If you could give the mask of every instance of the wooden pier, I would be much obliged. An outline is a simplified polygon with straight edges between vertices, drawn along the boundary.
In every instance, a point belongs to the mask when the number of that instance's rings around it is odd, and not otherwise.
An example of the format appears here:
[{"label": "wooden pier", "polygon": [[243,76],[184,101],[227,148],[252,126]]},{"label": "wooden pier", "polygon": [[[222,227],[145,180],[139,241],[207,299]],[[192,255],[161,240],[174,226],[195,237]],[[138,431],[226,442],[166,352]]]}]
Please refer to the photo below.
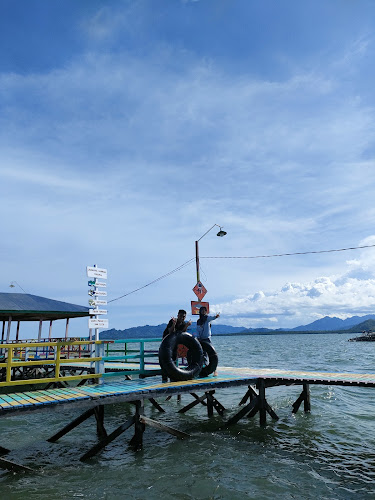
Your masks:
[{"label": "wooden pier", "polygon": [[[162,383],[159,376],[143,379],[126,380],[115,382],[83,386],[23,391],[0,396],[0,416],[11,416],[20,412],[51,410],[70,406],[75,408],[80,407],[85,411],[48,440],[53,443],[93,415],[96,422],[95,430],[98,436],[98,443],[80,457],[82,461],[92,457],[129,428],[133,428],[133,435],[129,444],[135,449],[141,449],[143,434],[147,425],[169,433],[181,439],[189,438],[188,434],[163,424],[144,415],[144,401],[148,400],[161,412],[165,411],[161,404],[156,401],[162,397],[185,394],[190,394],[194,400],[178,411],[183,414],[198,404],[204,405],[209,417],[216,411],[223,419],[223,427],[234,425],[245,416],[250,417],[259,414],[260,424],[265,426],[267,413],[274,419],[279,418],[266,400],[266,390],[273,387],[295,385],[303,387],[301,393],[292,406],[292,411],[296,413],[303,402],[305,411],[310,411],[310,385],[331,385],[375,388],[375,374],[360,374],[313,372],[281,370],[220,367],[218,377],[200,378],[182,382]],[[105,427],[105,405],[128,402],[134,405],[134,415],[109,434]],[[217,398],[217,391],[223,388],[245,386],[245,394],[239,402],[240,410],[233,415],[226,416],[225,406]],[[0,458],[0,466],[16,470],[23,470],[21,465]],[[8,450],[0,447],[0,454],[4,455]]]}]

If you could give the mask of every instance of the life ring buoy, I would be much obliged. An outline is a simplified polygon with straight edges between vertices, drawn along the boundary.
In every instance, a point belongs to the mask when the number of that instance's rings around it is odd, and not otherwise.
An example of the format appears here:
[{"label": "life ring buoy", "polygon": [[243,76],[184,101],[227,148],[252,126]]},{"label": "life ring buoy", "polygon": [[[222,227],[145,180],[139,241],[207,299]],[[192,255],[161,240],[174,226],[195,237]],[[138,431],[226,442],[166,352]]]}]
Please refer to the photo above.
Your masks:
[{"label": "life ring buoy", "polygon": [[[162,341],[159,348],[159,363],[161,367],[171,380],[172,381],[182,381],[192,379],[200,374],[203,364],[203,350],[200,343],[191,335],[185,332],[168,334]],[[187,361],[188,359],[188,366],[176,366],[177,350],[177,346],[180,344],[185,345],[188,350]]]},{"label": "life ring buoy", "polygon": [[218,365],[218,356],[216,351],[214,347],[210,342],[205,342],[203,339],[200,343],[202,347],[204,354],[206,354],[208,358],[208,364],[203,367],[199,375],[201,377],[206,377],[215,371]]}]

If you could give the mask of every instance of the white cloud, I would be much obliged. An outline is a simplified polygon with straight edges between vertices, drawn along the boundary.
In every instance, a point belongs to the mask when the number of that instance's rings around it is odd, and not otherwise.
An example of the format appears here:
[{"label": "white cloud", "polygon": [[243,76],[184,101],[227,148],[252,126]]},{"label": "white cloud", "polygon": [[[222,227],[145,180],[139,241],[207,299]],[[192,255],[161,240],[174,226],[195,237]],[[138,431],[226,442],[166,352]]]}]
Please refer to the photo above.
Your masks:
[{"label": "white cloud", "polygon": [[[361,250],[360,258],[347,261],[347,267],[342,274],[317,278],[312,281],[301,283],[297,282],[287,283],[280,289],[266,292],[262,291],[225,303],[212,305],[213,312],[220,311],[224,317],[233,319],[239,324],[249,326],[293,327],[305,324],[328,315],[344,318],[354,315],[363,315],[375,312],[375,248]],[[360,245],[375,245],[375,236],[371,236],[362,241]]]},{"label": "white cloud", "polygon": [[[348,59],[312,70],[301,64],[287,77],[266,80],[245,71],[240,74],[175,47],[160,44],[140,56],[122,49],[107,52],[95,44],[121,35],[121,27],[135,30],[140,18],[133,20],[129,9],[117,19],[104,7],[82,27],[92,43],[86,53],[47,73],[0,74],[2,114],[0,120],[1,166],[0,200],[2,212],[11,214],[2,223],[4,283],[16,279],[30,292],[37,282],[38,291],[80,288],[85,280],[77,273],[93,262],[112,269],[112,293],[116,296],[153,280],[193,256],[193,241],[214,223],[224,224],[229,234],[220,244],[207,237],[202,244],[202,255],[258,255],[347,246],[371,232],[375,221],[373,205],[375,174],[370,148],[374,148],[375,116],[371,102],[346,89],[343,77],[357,55],[361,58],[369,46],[359,44]],[[326,312],[338,315],[371,305],[362,296],[372,294],[373,264],[363,257],[339,272],[337,262],[319,261],[310,267],[301,261],[243,262],[201,262],[209,280],[210,301],[222,302],[222,312],[231,320],[294,325]],[[160,284],[134,299],[134,304],[144,299],[164,312],[171,300],[189,302],[195,274],[191,270],[185,274],[175,275],[171,284]],[[135,320],[128,300],[119,316],[131,326]],[[68,284],[54,285],[63,273]],[[268,292],[289,279],[289,286]],[[139,323],[159,321],[142,316]]]}]

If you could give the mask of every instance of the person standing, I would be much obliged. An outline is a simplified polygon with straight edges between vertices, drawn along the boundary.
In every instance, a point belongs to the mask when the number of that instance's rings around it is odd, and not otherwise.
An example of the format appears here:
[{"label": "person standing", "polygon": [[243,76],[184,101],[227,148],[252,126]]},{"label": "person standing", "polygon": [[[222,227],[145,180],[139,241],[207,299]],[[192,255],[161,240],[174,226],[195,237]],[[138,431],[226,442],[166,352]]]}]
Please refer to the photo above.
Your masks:
[{"label": "person standing", "polygon": [[200,342],[206,342],[211,343],[211,322],[219,317],[220,313],[210,316],[207,313],[207,308],[203,305],[199,310],[199,318],[197,322],[197,337]]},{"label": "person standing", "polygon": [[[186,310],[179,310],[176,318],[172,317],[168,323],[163,333],[163,339],[168,335],[179,333],[186,332],[188,328],[191,324],[191,319],[187,322],[185,321],[186,317]],[[162,382],[167,382],[168,378],[167,374],[162,370]],[[177,351],[177,346],[173,353],[173,357],[174,361],[177,361],[178,354]]]},{"label": "person standing", "polygon": [[191,320],[188,322],[185,321],[186,317],[186,311],[184,310],[179,310],[177,316],[177,318],[172,317],[168,324],[163,333],[163,338],[169,334],[179,332],[186,332],[188,327],[191,325]]},{"label": "person standing", "polygon": [[[211,344],[211,322],[219,317],[220,313],[211,316],[207,314],[207,308],[203,305],[199,310],[199,318],[197,321],[197,338],[201,345],[204,352],[205,359],[205,363],[208,364],[207,350],[204,345]],[[215,369],[214,376],[217,376],[217,373]]]}]

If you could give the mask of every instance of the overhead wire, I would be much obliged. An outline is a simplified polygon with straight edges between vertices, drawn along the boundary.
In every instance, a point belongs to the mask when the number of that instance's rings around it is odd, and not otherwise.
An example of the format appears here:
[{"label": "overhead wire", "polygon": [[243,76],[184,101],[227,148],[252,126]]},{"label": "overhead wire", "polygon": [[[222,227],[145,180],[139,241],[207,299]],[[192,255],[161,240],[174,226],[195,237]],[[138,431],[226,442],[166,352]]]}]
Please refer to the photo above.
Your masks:
[{"label": "overhead wire", "polygon": [[[200,259],[251,259],[268,258],[290,256],[298,255],[317,254],[337,252],[375,247],[375,244],[371,245],[364,245],[360,246],[326,250],[314,251],[298,252],[278,254],[263,255],[249,256],[212,256],[204,257],[200,256]],[[116,301],[127,296],[143,289],[173,274],[179,271],[189,264],[195,260],[195,256],[171,271],[140,287],[107,302],[110,303]]]},{"label": "overhead wire", "polygon": [[190,263],[196,259],[192,258],[190,259],[173,270],[140,287],[112,300],[108,301],[108,303],[118,300],[138,291],[147,287],[165,278],[178,271],[182,269]]},{"label": "overhead wire", "polygon": [[299,252],[279,254],[264,255],[250,256],[210,256],[205,257],[200,255],[200,259],[206,258],[207,259],[247,259],[270,258],[275,257],[292,256],[296,255],[317,254],[335,252],[360,249],[367,248],[375,247],[375,243],[374,245],[365,245],[356,247],[352,247],[336,249],[327,250],[313,251]]}]

